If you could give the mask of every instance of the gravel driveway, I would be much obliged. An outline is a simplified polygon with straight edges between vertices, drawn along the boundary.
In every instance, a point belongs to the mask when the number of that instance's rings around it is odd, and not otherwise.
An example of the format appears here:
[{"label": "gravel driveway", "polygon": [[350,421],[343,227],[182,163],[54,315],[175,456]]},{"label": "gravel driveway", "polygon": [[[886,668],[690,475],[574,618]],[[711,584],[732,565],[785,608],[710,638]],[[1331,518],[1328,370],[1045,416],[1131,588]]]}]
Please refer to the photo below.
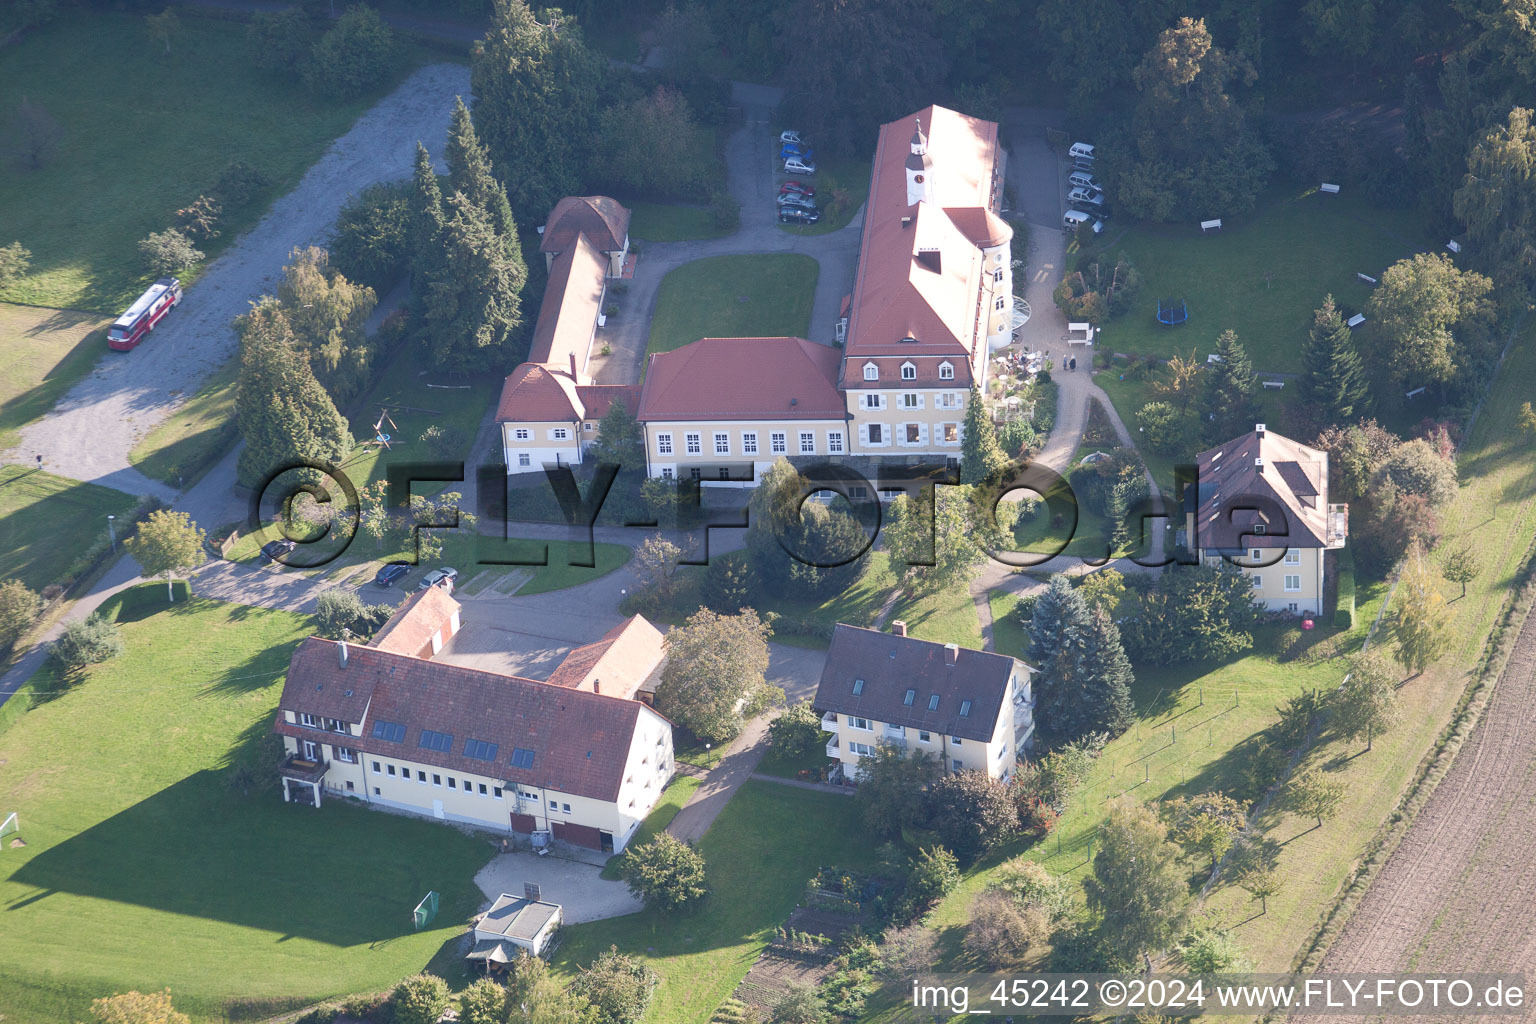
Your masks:
[{"label": "gravel driveway", "polygon": [[128,453],[139,437],[167,416],[235,353],[237,342],[231,323],[256,298],[273,288],[293,247],[324,242],[346,197],[376,183],[410,177],[418,139],[441,155],[453,98],[471,92],[467,66],[438,64],[422,68],[366,113],[310,169],[292,192],[277,201],[264,219],[217,259],[188,291],[182,304],[139,348],[130,353],[109,353],[93,373],[73,388],[46,417],[28,427],[12,457],[28,461],[41,452],[50,471],[75,479],[96,482],[135,494],[155,494],[169,501],[175,493],[129,466]]}]

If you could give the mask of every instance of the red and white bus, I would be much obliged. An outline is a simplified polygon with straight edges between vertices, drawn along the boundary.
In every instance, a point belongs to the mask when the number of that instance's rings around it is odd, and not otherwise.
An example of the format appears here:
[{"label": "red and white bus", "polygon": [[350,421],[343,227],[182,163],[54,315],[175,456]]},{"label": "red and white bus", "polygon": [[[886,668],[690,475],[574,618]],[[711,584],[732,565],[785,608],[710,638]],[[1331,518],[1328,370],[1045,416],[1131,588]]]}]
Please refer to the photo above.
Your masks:
[{"label": "red and white bus", "polygon": [[167,277],[158,280],[132,304],[130,308],[115,321],[108,333],[108,348],[121,351],[131,350],[181,301],[183,293],[178,279]]}]

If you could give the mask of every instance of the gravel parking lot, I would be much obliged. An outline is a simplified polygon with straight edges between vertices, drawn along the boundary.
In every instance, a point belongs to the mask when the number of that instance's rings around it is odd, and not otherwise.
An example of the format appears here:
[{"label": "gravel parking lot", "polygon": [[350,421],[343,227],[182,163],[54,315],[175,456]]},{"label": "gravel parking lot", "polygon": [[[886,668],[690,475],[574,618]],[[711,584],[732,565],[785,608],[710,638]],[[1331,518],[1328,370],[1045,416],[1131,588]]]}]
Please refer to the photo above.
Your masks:
[{"label": "gravel parking lot", "polygon": [[47,416],[27,428],[13,458],[30,460],[41,452],[50,471],[78,480],[98,482],[131,492],[171,497],[167,488],[130,468],[127,455],[138,438],[196,390],[237,351],[232,322],[255,299],[273,287],[293,247],[323,243],[348,196],[378,182],[409,177],[418,139],[441,156],[453,97],[470,93],[469,70],[462,65],[438,64],[422,68],[360,118],[307,173],[295,189],[275,203],[265,218],[209,267],[176,310],[140,347],[130,353],[110,353],[90,376],[75,386]]}]

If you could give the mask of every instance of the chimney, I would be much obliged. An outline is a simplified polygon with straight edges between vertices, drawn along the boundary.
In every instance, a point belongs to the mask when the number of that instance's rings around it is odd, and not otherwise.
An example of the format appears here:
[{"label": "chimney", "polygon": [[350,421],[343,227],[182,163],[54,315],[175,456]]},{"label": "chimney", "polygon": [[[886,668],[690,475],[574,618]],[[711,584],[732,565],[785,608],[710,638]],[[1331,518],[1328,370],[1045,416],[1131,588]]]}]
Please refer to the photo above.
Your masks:
[{"label": "chimney", "polygon": [[925,268],[936,273],[942,272],[941,252],[937,249],[927,249],[919,251],[916,258],[918,263]]},{"label": "chimney", "polygon": [[946,659],[946,666],[953,667],[957,664],[959,647],[957,643],[949,643],[945,645]]},{"label": "chimney", "polygon": [[894,620],[891,624],[891,631],[895,636],[904,637],[908,637],[907,624],[904,620]]},{"label": "chimney", "polygon": [[1254,464],[1256,473],[1262,475],[1264,471],[1264,459],[1261,457],[1255,457]]},{"label": "chimney", "polygon": [[570,373],[573,381],[576,381],[577,377],[577,364],[575,352],[571,352],[569,355]]},{"label": "chimney", "polygon": [[1265,436],[1266,430],[1266,425],[1261,422],[1255,424],[1255,433],[1258,439],[1262,440]]},{"label": "chimney", "polygon": [[599,678],[594,678],[593,683],[593,694],[601,694],[601,683]]},{"label": "chimney", "polygon": [[910,216],[903,216],[901,219],[901,224],[904,229],[910,226],[912,219]]},{"label": "chimney", "polygon": [[344,640],[338,643],[338,663],[340,668],[345,669],[348,664],[349,650],[348,643]]}]

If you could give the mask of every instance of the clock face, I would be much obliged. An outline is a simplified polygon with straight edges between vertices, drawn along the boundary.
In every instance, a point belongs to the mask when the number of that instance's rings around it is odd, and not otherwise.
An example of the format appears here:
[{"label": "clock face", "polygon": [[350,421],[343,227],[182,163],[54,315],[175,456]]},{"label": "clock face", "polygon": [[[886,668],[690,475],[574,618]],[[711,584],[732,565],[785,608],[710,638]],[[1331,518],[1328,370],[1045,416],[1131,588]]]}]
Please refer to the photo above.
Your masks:
[{"label": "clock face", "polygon": [[922,184],[924,182],[925,178],[923,174],[918,174],[914,176],[914,182],[918,184]]}]

